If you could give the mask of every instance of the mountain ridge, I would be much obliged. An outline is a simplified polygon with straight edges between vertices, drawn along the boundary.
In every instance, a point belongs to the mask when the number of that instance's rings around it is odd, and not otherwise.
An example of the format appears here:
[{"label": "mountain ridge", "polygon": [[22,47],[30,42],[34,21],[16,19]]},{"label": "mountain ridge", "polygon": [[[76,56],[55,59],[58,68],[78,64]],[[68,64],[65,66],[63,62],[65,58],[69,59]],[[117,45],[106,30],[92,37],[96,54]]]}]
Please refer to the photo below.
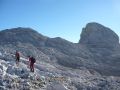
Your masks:
[{"label": "mountain ridge", "polygon": [[[82,29],[81,38],[78,43],[73,43],[59,37],[54,38],[50,38],[41,34],[30,28],[23,28],[19,27],[19,28],[8,29],[0,32],[0,89],[4,90],[8,90],[9,89],[14,90],[18,89],[21,90],[25,89],[30,90],[36,89],[47,90],[60,90],[119,90],[120,88],[120,68],[119,70],[120,62],[120,50],[119,39],[117,35],[110,29],[100,24],[96,23],[90,23],[86,25],[86,27]],[[30,56],[28,55],[36,57],[35,69],[35,73],[32,73],[29,71],[27,57]],[[20,66],[16,66],[15,64],[15,60],[14,55],[17,49],[20,53],[21,58],[20,61]]]},{"label": "mountain ridge", "polygon": [[[113,64],[112,63],[115,58],[119,58],[120,56],[115,54],[120,52],[119,37],[110,29],[100,24],[93,22],[95,23],[88,23],[85,28],[84,27],[81,34],[81,38],[79,42],[80,43],[73,43],[66,40],[62,38],[58,37],[54,38],[50,38],[43,35],[30,28],[24,28],[18,27],[20,28],[14,28],[9,30],[5,30],[0,32],[0,45],[2,48],[0,49],[4,51],[4,48],[10,49],[8,51],[12,53],[16,51],[14,50],[18,50],[20,51],[26,56],[31,55],[35,56],[38,60],[43,60],[50,63],[54,63],[53,62],[61,65],[74,68],[87,67],[88,69],[92,69],[96,70],[100,73],[107,75],[120,75],[119,70],[120,72],[120,69],[117,69],[117,66]],[[113,54],[114,56],[116,55],[117,57],[112,58]],[[113,65],[113,67],[109,66],[112,65]],[[116,72],[115,74],[114,72],[115,70]],[[118,60],[117,60],[118,62],[120,61]],[[113,70],[113,73],[112,71],[110,70]],[[98,59],[99,57],[99,61]],[[114,70],[113,68],[114,66]]]}]

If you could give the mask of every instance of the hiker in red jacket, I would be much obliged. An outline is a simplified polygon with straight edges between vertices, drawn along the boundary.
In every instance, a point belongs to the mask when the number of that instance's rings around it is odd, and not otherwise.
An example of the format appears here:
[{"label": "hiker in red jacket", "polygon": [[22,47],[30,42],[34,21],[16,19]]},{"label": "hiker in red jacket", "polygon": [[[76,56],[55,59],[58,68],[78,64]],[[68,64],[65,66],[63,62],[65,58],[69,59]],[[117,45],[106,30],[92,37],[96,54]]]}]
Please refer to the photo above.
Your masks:
[{"label": "hiker in red jacket", "polygon": [[33,57],[29,57],[30,63],[30,71],[33,72],[34,72],[34,64],[36,61],[37,60]]},{"label": "hiker in red jacket", "polygon": [[16,50],[15,56],[16,60],[16,64],[19,65],[20,55],[21,54],[17,51]]}]

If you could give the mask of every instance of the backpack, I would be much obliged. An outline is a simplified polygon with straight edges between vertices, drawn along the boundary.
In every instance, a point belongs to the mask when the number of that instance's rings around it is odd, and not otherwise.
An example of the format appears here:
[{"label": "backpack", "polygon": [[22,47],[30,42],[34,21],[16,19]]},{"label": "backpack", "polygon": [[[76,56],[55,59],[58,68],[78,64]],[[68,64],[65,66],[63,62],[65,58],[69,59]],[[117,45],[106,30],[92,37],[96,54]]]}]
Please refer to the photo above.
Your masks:
[{"label": "backpack", "polygon": [[36,62],[36,59],[33,57],[31,57],[31,62],[34,63]]}]

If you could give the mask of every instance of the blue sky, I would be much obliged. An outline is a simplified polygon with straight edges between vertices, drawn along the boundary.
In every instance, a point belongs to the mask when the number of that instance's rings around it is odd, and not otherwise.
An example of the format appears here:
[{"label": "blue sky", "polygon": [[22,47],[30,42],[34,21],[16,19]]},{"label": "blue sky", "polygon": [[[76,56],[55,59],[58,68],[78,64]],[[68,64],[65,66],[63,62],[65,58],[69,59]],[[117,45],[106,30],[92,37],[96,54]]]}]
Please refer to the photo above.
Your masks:
[{"label": "blue sky", "polygon": [[80,38],[80,34],[83,27],[85,27],[86,24],[90,22],[97,22],[112,29],[113,30],[120,36],[120,0],[0,0],[0,30],[9,29],[7,28],[24,27],[30,27],[36,30],[40,33],[44,35],[52,38],[55,37],[61,37],[72,42],[78,42]]}]

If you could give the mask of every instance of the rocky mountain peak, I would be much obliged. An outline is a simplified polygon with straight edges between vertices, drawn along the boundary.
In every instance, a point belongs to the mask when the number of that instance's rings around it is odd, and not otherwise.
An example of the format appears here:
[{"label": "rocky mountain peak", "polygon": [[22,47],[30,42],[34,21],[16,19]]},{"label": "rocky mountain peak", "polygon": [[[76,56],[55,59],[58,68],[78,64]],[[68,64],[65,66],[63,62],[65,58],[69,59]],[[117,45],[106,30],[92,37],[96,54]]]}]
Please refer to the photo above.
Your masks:
[{"label": "rocky mountain peak", "polygon": [[19,43],[17,42],[24,43],[33,43],[33,45],[41,45],[41,43],[43,43],[47,38],[48,37],[44,36],[36,31],[30,28],[25,28],[19,27],[17,28],[7,29],[0,32],[0,42],[4,43],[3,44],[3,45],[9,43],[7,42],[14,43]]},{"label": "rocky mountain peak", "polygon": [[100,24],[94,22],[92,23],[88,23],[85,28],[82,29],[81,38],[79,42],[80,44],[84,44],[89,46],[102,47],[117,47],[115,46],[119,44],[119,38],[117,34],[110,29]]}]

